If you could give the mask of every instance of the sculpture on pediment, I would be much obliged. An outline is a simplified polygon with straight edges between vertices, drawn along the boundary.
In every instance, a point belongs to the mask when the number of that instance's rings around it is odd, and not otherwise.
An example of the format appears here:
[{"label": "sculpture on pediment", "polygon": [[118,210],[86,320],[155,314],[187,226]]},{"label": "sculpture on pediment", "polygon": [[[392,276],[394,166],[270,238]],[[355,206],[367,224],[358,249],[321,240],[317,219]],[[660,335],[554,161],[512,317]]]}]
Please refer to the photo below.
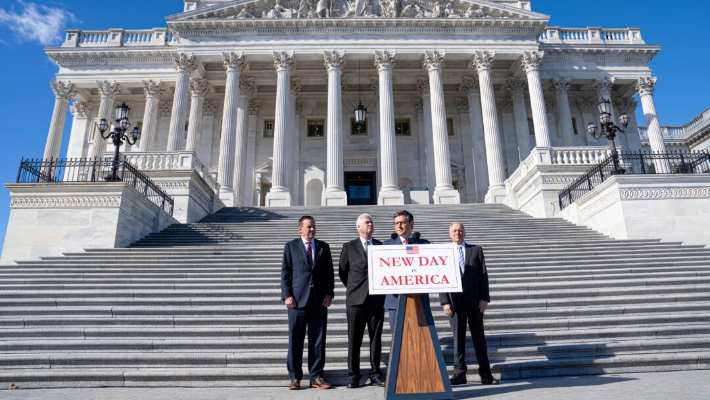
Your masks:
[{"label": "sculpture on pediment", "polygon": [[444,18],[446,17],[446,13],[445,9],[444,0],[437,0],[432,10],[430,17],[435,18]]},{"label": "sculpture on pediment", "polygon": [[373,10],[372,0],[356,0],[348,2],[348,10],[344,13],[343,17],[372,17],[376,16]]},{"label": "sculpture on pediment", "polygon": [[401,0],[380,0],[381,16],[385,18],[396,18],[400,16],[401,8]]},{"label": "sculpture on pediment", "polygon": [[331,18],[331,14],[332,2],[331,0],[318,0],[316,7],[316,16],[319,18]]},{"label": "sculpture on pediment", "polygon": [[273,19],[279,19],[296,18],[298,11],[296,10],[284,7],[281,3],[281,0],[275,0],[274,8],[270,10],[262,12],[262,18]]},{"label": "sculpture on pediment", "polygon": [[465,16],[468,18],[485,18],[485,14],[483,10],[479,8],[474,10],[474,6],[472,6],[467,9]]},{"label": "sculpture on pediment", "polygon": [[424,18],[426,10],[421,6],[417,4],[412,0],[404,0],[403,3],[402,13],[402,17],[409,18]]},{"label": "sculpture on pediment", "polygon": [[449,1],[446,5],[444,11],[446,18],[461,18],[461,16],[454,6],[453,1]]},{"label": "sculpture on pediment", "polygon": [[257,18],[254,14],[252,9],[249,7],[243,7],[237,15],[233,15],[227,18],[230,19],[246,19]]},{"label": "sculpture on pediment", "polygon": [[299,7],[297,11],[297,18],[310,18],[311,14],[315,15],[315,14],[312,10],[311,6],[310,1],[306,0],[300,0]]}]

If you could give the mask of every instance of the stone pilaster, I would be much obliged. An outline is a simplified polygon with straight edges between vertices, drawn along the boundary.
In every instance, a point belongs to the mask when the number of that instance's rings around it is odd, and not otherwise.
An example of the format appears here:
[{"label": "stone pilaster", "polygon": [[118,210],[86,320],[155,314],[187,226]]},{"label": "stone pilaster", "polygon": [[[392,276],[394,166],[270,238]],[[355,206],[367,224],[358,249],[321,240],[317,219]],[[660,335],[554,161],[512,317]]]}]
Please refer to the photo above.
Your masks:
[{"label": "stone pilaster", "polygon": [[[611,95],[615,81],[614,77],[601,77],[596,79],[595,83],[592,86],[593,89],[597,91],[597,97],[599,100],[603,99],[607,100],[613,104],[612,97]],[[617,121],[616,114],[612,106],[612,120],[615,124]],[[599,103],[597,102],[595,106]]]},{"label": "stone pilaster", "polygon": [[[666,150],[654,101],[653,95],[657,81],[656,77],[637,78],[636,89],[638,91],[646,121],[648,132],[649,143],[652,151],[656,153],[665,153]],[[670,167],[667,160],[655,160],[655,166],[658,173],[670,173]]]},{"label": "stone pilaster", "polygon": [[519,161],[521,162],[527,158],[532,147],[531,145],[530,136],[525,99],[525,89],[528,85],[524,77],[509,77],[506,88],[511,92],[513,103],[513,110],[515,121],[516,134],[518,146]]},{"label": "stone pilaster", "polygon": [[436,185],[435,159],[434,154],[434,143],[432,127],[432,115],[431,96],[429,79],[425,77],[419,77],[417,80],[417,88],[422,97],[422,105],[424,129],[425,141],[425,162],[427,185],[429,193],[429,200],[433,199]]},{"label": "stone pilaster", "polygon": [[182,144],[187,114],[187,106],[189,94],[189,89],[190,75],[197,68],[196,59],[193,55],[181,53],[172,54],[173,61],[176,71],[176,83],[168,139],[167,151],[178,151],[182,149]]},{"label": "stone pilaster", "polygon": [[560,119],[561,139],[562,137],[563,146],[569,147],[575,144],[574,130],[568,95],[569,87],[570,89],[571,79],[566,77],[552,78],[552,86],[555,92],[558,112],[558,115]]},{"label": "stone pilaster", "polygon": [[189,88],[191,95],[191,105],[187,138],[186,150],[199,154],[200,143],[202,130],[203,110],[205,95],[211,91],[211,85],[206,79],[192,79],[189,84]]},{"label": "stone pilaster", "polygon": [[322,196],[322,206],[347,206],[347,197],[344,187],[342,136],[342,70],[345,65],[345,53],[336,51],[324,51],[324,62],[328,75],[328,93],[327,126],[326,134],[327,144],[326,188]]},{"label": "stone pilaster", "polygon": [[247,151],[249,104],[250,106],[250,99],[256,92],[256,84],[254,78],[247,78],[241,77],[239,87],[239,94],[237,112],[235,144],[234,173],[234,179],[233,188],[235,196],[236,206],[242,206],[246,205],[246,188],[245,184],[246,180]]},{"label": "stone pilaster", "polygon": [[396,53],[387,51],[374,51],[374,63],[378,70],[379,80],[379,107],[380,129],[381,174],[382,183],[377,204],[384,205],[404,204],[404,196],[398,185],[397,159],[395,129],[392,74],[395,63]]},{"label": "stone pilaster", "polygon": [[66,156],[69,159],[85,158],[85,151],[88,147],[87,138],[87,134],[94,106],[92,102],[76,102],[69,108],[73,115],[73,119],[69,141]]},{"label": "stone pilaster", "polygon": [[297,176],[300,172],[298,168],[294,165],[296,160],[295,153],[299,145],[299,139],[297,135],[298,127],[296,124],[296,111],[298,100],[298,96],[301,90],[302,86],[300,78],[292,78],[289,93],[289,104],[288,117],[289,121],[288,142],[287,148],[291,150],[286,153],[287,185],[296,205],[298,197]]},{"label": "stone pilaster", "polygon": [[157,129],[159,113],[160,97],[165,93],[165,86],[162,81],[144,80],[142,82],[143,89],[146,97],[146,104],[144,114],[142,131],[141,137],[140,150],[146,152],[153,150]]},{"label": "stone pilaster", "polygon": [[540,70],[544,53],[542,52],[524,52],[522,58],[522,65],[526,72],[530,94],[531,105],[535,130],[536,143],[536,147],[551,147],[549,125],[545,103],[544,93],[540,76]]},{"label": "stone pilaster", "polygon": [[43,158],[46,159],[57,159],[59,156],[64,128],[66,119],[67,109],[70,101],[76,94],[76,88],[71,82],[57,81],[49,83],[53,91],[55,98],[55,102]]},{"label": "stone pilaster", "polygon": [[476,191],[476,202],[485,202],[485,196],[489,187],[489,180],[484,129],[481,102],[481,94],[479,81],[478,77],[464,77],[459,89],[467,94],[469,110],[471,135],[472,135],[472,145],[473,163],[475,171]]},{"label": "stone pilaster", "polygon": [[239,87],[240,75],[246,63],[243,53],[222,53],[223,64],[227,75],[220,144],[218,167],[218,182],[221,186],[220,193],[220,197],[226,206],[233,206],[236,202],[232,185],[234,180],[235,141],[239,100]]},{"label": "stone pilaster", "polygon": [[[121,86],[114,81],[98,81],[96,82],[100,97],[100,103],[97,120],[105,119],[110,124],[115,119],[113,116],[113,106],[116,95],[121,91]],[[93,147],[91,153],[90,158],[98,159],[102,158],[103,153],[106,148],[106,142],[101,135],[97,127],[93,139]]]}]

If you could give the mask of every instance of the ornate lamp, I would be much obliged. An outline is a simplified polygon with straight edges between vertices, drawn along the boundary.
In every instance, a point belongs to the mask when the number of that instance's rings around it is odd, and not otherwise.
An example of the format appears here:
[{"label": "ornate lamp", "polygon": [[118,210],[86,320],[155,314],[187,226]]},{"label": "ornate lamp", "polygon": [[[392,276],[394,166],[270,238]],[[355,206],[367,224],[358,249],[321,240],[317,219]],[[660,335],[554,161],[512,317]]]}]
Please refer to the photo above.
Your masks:
[{"label": "ornate lamp", "polygon": [[361,99],[360,76],[360,61],[358,61],[358,82],[359,98],[359,102],[358,107],[354,110],[355,116],[355,120],[356,124],[360,126],[364,126],[366,122],[367,109],[362,105]]},{"label": "ornate lamp", "polygon": [[105,181],[112,182],[116,182],[122,180],[117,173],[119,162],[119,151],[124,141],[132,145],[136,143],[140,139],[141,135],[140,131],[136,126],[127,136],[126,133],[131,126],[130,121],[128,117],[131,110],[124,101],[121,105],[117,106],[115,111],[116,123],[114,130],[105,135],[105,132],[109,129],[109,125],[106,119],[101,119],[97,127],[103,139],[107,139],[112,138],[115,150],[112,166],[112,174],[104,178]]},{"label": "ornate lamp", "polygon": [[630,121],[630,117],[626,113],[622,113],[619,118],[619,122],[623,127],[623,129],[615,125],[612,121],[612,107],[611,102],[607,99],[601,98],[598,107],[600,115],[599,117],[600,121],[601,129],[600,131],[593,122],[590,122],[587,127],[587,132],[596,139],[600,139],[601,137],[605,137],[610,141],[615,174],[625,174],[625,169],[620,168],[618,158],[618,153],[614,142],[617,132],[625,133],[626,130]]}]

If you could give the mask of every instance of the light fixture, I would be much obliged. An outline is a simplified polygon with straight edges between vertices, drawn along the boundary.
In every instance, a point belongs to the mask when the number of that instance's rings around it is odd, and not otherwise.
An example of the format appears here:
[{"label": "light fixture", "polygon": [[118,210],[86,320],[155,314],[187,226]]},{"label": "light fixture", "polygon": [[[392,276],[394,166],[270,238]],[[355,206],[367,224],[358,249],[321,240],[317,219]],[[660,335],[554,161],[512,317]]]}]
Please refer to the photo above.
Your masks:
[{"label": "light fixture", "polygon": [[614,170],[614,174],[624,174],[626,170],[620,167],[618,154],[614,140],[618,132],[624,133],[630,121],[630,117],[626,113],[622,113],[619,118],[619,122],[623,127],[623,129],[615,125],[612,120],[612,115],[613,109],[610,100],[601,97],[598,108],[600,114],[599,118],[601,125],[601,130],[592,122],[589,123],[587,127],[587,133],[599,140],[601,137],[605,137],[609,140],[611,147],[611,155],[613,160]]},{"label": "light fixture", "polygon": [[355,123],[360,126],[365,126],[366,122],[367,109],[362,105],[361,99],[360,72],[360,60],[358,60],[358,82],[359,98],[359,102],[358,107],[354,110],[355,114]]},{"label": "light fixture", "polygon": [[109,125],[106,119],[101,119],[97,126],[103,139],[107,139],[112,138],[115,150],[112,166],[112,174],[104,178],[105,181],[112,182],[117,182],[122,180],[117,174],[119,163],[119,152],[124,140],[133,146],[141,136],[140,130],[136,127],[126,136],[126,131],[132,126],[128,117],[130,113],[130,109],[124,101],[121,105],[117,106],[115,111],[116,123],[114,130],[105,135],[105,132],[109,129]]}]

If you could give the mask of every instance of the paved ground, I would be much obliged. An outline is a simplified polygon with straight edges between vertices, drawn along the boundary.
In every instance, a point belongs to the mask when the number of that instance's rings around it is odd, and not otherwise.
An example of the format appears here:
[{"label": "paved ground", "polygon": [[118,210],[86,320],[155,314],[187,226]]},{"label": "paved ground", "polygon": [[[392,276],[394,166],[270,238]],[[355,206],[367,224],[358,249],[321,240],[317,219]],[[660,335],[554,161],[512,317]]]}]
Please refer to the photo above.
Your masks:
[{"label": "paved ground", "polygon": [[[474,384],[456,387],[455,391],[456,399],[484,398],[498,400],[526,400],[555,399],[592,400],[607,399],[622,400],[627,399],[660,400],[672,399],[695,400],[710,400],[710,370],[698,371],[571,377],[546,378],[503,382],[500,386],[485,386]],[[111,388],[85,389],[43,389],[25,390],[21,388],[14,390],[0,389],[0,399],[27,400],[202,400],[230,400],[234,399],[267,400],[348,400],[383,399],[383,392],[381,388],[366,387],[351,391],[342,386],[326,391],[312,389],[290,392],[283,388]]]}]

